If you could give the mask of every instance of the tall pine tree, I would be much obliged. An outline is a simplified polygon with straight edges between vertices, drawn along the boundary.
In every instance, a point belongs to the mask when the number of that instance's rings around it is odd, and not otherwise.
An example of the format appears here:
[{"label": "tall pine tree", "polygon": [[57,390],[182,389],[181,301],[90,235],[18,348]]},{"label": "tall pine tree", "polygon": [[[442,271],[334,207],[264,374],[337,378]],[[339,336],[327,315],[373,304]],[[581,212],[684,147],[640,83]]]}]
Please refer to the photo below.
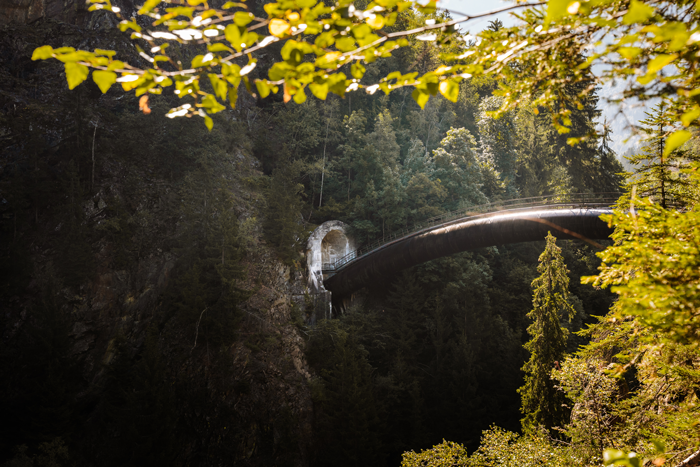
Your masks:
[{"label": "tall pine tree", "polygon": [[641,151],[627,158],[634,167],[633,171],[629,175],[626,191],[626,195],[621,198],[620,205],[625,206],[629,203],[633,187],[636,188],[636,195],[641,197],[650,198],[664,208],[674,205],[684,205],[691,204],[698,199],[697,187],[688,177],[690,171],[695,170],[698,157],[690,151],[686,151],[681,148],[666,154],[664,142],[668,134],[675,130],[668,122],[664,109],[664,104],[660,103],[652,111],[646,113],[647,118],[641,121],[646,138]]},{"label": "tall pine tree", "polygon": [[565,401],[564,394],[555,388],[551,375],[552,370],[562,361],[566,347],[568,331],[560,325],[560,318],[565,314],[570,320],[576,312],[569,302],[569,283],[568,270],[564,262],[560,248],[556,246],[556,239],[550,232],[546,238],[546,248],[539,258],[538,271],[541,275],[532,282],[533,294],[533,309],[526,315],[533,321],[527,330],[532,339],[524,345],[530,353],[530,358],[523,367],[525,374],[525,385],[519,389],[522,399],[521,411],[525,416],[521,421],[524,431],[531,431],[540,426],[550,429],[556,426],[561,426],[566,420],[566,411],[563,405]]}]

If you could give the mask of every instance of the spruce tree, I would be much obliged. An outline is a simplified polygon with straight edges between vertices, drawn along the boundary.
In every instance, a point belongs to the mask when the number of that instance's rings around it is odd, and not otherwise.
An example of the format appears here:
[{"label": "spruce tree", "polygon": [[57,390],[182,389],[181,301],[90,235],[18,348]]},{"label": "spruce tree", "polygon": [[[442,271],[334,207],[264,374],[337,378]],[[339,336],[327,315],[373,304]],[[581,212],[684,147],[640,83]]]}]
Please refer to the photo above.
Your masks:
[{"label": "spruce tree", "polygon": [[522,368],[525,373],[525,384],[518,390],[522,398],[521,411],[525,416],[521,421],[524,431],[531,431],[540,426],[550,429],[563,424],[566,418],[564,394],[556,389],[550,375],[553,369],[562,361],[566,347],[568,331],[559,324],[563,314],[571,319],[575,312],[569,301],[569,284],[568,269],[564,263],[560,248],[556,246],[556,239],[550,232],[546,238],[546,248],[539,258],[538,271],[541,275],[532,282],[533,294],[533,308],[527,315],[534,322],[526,329],[532,338],[524,346],[530,353],[530,358]]},{"label": "spruce tree", "polygon": [[636,188],[636,196],[648,198],[666,208],[672,205],[682,205],[691,204],[698,199],[697,189],[688,176],[695,167],[698,157],[690,151],[678,149],[665,155],[664,142],[669,132],[673,132],[674,128],[668,123],[664,110],[664,103],[654,106],[652,112],[646,112],[647,119],[641,121],[646,138],[640,152],[626,158],[635,167],[629,175],[626,191],[626,195],[621,198],[620,204],[625,207],[630,201],[632,188]]},{"label": "spruce tree", "polygon": [[490,117],[489,112],[494,111],[501,105],[502,99],[496,96],[491,96],[482,100],[479,107],[479,115],[478,126],[480,138],[481,162],[495,167],[505,188],[505,197],[514,198],[518,196],[516,181],[517,155],[515,148],[514,136],[516,131],[512,116],[507,114],[497,118]]}]

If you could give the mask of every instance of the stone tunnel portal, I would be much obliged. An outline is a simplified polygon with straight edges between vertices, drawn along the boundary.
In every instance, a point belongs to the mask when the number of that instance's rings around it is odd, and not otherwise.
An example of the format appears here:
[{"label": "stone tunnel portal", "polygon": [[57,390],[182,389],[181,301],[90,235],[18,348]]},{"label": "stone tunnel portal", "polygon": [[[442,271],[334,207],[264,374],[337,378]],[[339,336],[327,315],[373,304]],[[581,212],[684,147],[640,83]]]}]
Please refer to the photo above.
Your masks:
[{"label": "stone tunnel portal", "polygon": [[327,265],[332,265],[337,260],[348,254],[352,251],[349,246],[349,240],[343,232],[339,230],[332,230],[323,238],[321,246],[322,260],[323,269],[327,269]]},{"label": "stone tunnel portal", "polygon": [[339,259],[355,250],[355,244],[352,238],[348,234],[347,225],[340,221],[328,221],[319,226],[310,236],[307,245],[308,286],[311,291],[315,293],[326,291],[323,287],[323,270]]}]

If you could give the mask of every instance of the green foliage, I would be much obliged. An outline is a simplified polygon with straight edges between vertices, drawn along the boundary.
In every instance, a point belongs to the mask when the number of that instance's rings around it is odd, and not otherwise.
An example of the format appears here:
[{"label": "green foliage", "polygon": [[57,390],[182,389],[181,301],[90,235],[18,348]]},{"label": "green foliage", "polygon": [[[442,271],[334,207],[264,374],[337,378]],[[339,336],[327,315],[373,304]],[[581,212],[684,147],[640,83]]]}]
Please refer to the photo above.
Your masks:
[{"label": "green foliage", "polygon": [[184,178],[179,195],[181,200],[180,213],[183,229],[175,248],[180,257],[174,271],[167,295],[168,313],[174,316],[191,337],[193,349],[196,342],[217,346],[232,343],[240,316],[237,310],[238,303],[250,295],[239,286],[246,276],[242,263],[244,251],[239,233],[240,224],[236,211],[238,200],[232,183],[237,177],[232,162],[234,156],[220,151],[204,151],[199,155],[197,167]]},{"label": "green foliage", "polygon": [[516,172],[516,162],[517,156],[515,150],[514,136],[515,130],[511,115],[505,114],[496,119],[492,117],[491,113],[500,107],[502,100],[498,97],[494,96],[482,100],[480,104],[478,125],[480,137],[482,163],[493,168],[498,174],[505,191],[504,195],[509,198],[516,198],[518,194],[515,184]]},{"label": "green foliage", "polygon": [[[519,368],[522,361],[521,335],[491,309],[489,290],[494,284],[488,260],[480,255],[463,254],[456,257],[435,261],[405,272],[394,281],[387,297],[385,286],[375,288],[365,306],[352,309],[338,319],[320,322],[313,331],[308,350],[309,364],[324,376],[324,388],[327,383],[326,370],[335,364],[334,347],[346,332],[362,347],[372,368],[371,390],[375,406],[382,422],[375,430],[380,454],[368,465],[381,465],[400,462],[399,453],[429,446],[447,437],[472,448],[476,447],[482,430],[495,421],[514,429],[518,427],[517,409],[519,401],[516,390],[522,382]],[[327,425],[322,415],[317,422],[319,433],[335,438],[345,425]],[[343,404],[326,390],[318,390],[316,396],[321,410],[329,404]]]},{"label": "green foliage", "polygon": [[460,467],[468,465],[467,452],[465,447],[456,443],[443,441],[443,443],[435,446],[431,449],[417,453],[412,452],[404,452],[401,467]]},{"label": "green foliage", "polygon": [[316,401],[320,406],[319,441],[323,443],[321,458],[322,465],[362,466],[372,464],[380,455],[379,429],[381,424],[375,394],[372,389],[372,368],[367,359],[367,352],[360,343],[356,335],[339,327],[336,321],[322,321],[311,344],[312,359],[316,353],[325,353],[321,375],[323,379],[323,386],[319,388]]},{"label": "green foliage", "polygon": [[[227,94],[235,108],[240,83],[253,95],[253,84],[262,98],[281,92],[283,101],[306,102],[307,90],[324,101],[330,92],[342,97],[362,87],[370,96],[380,89],[385,93],[407,86],[413,87],[412,97],[423,110],[432,95],[455,103],[461,96],[461,83],[466,79],[491,75],[499,80],[498,96],[504,99],[491,110],[500,115],[528,101],[550,112],[553,125],[561,135],[572,132],[572,109],[583,109],[596,86],[589,86],[591,65],[608,62],[601,75],[605,82],[635,74],[636,80],[626,80],[624,96],[635,95],[645,99],[670,96],[672,104],[666,112],[671,121],[697,125],[700,107],[693,99],[697,78],[692,71],[697,63],[698,40],[694,35],[698,12],[691,1],[685,1],[666,15],[670,2],[633,1],[630,7],[621,2],[582,3],[550,0],[544,14],[536,5],[524,4],[518,16],[520,24],[510,28],[499,26],[485,29],[473,40],[459,41],[456,25],[474,18],[469,16],[454,20],[444,13],[436,15],[437,3],[388,0],[369,2],[362,11],[346,0],[327,5],[322,2],[279,0],[264,7],[266,18],[254,16],[243,3],[229,2],[217,9],[205,4],[169,7],[170,0],[152,0],[138,10],[153,19],[150,30],[125,17],[107,0],[95,0],[89,10],[108,10],[121,19],[119,27],[122,31],[132,30],[132,39],[147,44],[148,53],[138,44],[138,52],[152,66],[140,68],[114,58],[115,52],[98,49],[91,53],[68,47],[41,46],[34,51],[33,60],[57,59],[64,63],[66,77],[71,90],[88,78],[90,68],[96,69],[92,77],[103,93],[118,81],[125,91],[135,90],[137,97],[146,93],[158,94],[171,85],[179,97],[190,97],[194,101],[170,110],[169,117],[201,115],[210,130],[213,122],[209,115],[223,110]],[[386,71],[363,83],[368,67],[380,58],[387,59],[407,48],[417,49],[416,42],[439,44],[439,54],[434,51],[428,56],[440,58],[418,72]],[[268,79],[249,77],[259,61],[252,54],[261,54],[275,42],[282,42],[280,57],[268,70]],[[206,55],[196,55],[187,66],[167,51],[171,44],[194,42],[207,45]],[[668,136],[667,154],[691,137],[689,130],[677,129]],[[616,38],[596,53],[590,53],[590,47],[608,33]],[[590,138],[590,134],[573,134],[569,140],[573,145]],[[247,55],[248,64],[242,67],[233,60]],[[671,76],[663,70],[670,65],[678,72]],[[211,81],[213,94],[201,89]],[[502,168],[506,179],[512,180],[509,168]]]},{"label": "green foliage", "polygon": [[695,249],[700,233],[697,227],[700,214],[696,208],[685,212],[665,209],[649,200],[633,199],[634,211],[616,210],[608,219],[616,228],[613,237],[616,243],[600,254],[603,264],[598,276],[586,278],[587,282],[599,286],[610,287],[620,297],[609,319],[625,320],[631,318],[657,335],[646,343],[664,341],[694,346],[700,336],[700,321],[695,309],[699,299],[698,290],[699,279],[697,264],[700,253]]},{"label": "green foliage", "polygon": [[498,428],[492,428],[483,432],[479,448],[470,457],[463,445],[450,442],[444,442],[420,453],[410,452],[404,453],[401,467],[416,467],[420,466],[439,467],[457,466],[472,467],[534,467],[544,465],[561,467],[573,465],[577,465],[576,459],[571,457],[564,446],[553,443],[547,436],[540,433],[535,433],[527,437]]},{"label": "green foliage", "polygon": [[300,167],[299,162],[281,161],[269,179],[269,186],[266,191],[266,199],[265,218],[262,224],[264,231],[265,237],[275,248],[286,265],[297,267],[300,259],[299,251],[307,236],[307,229],[301,211],[303,205],[301,197],[303,186],[298,182]]},{"label": "green foliage", "polygon": [[669,127],[665,111],[667,105],[657,104],[651,113],[646,113],[647,118],[641,122],[646,138],[643,144],[641,153],[632,155],[626,159],[634,166],[634,170],[628,174],[628,180],[626,186],[627,196],[622,197],[618,204],[622,206],[629,206],[632,195],[650,199],[659,204],[664,208],[680,205],[694,204],[698,199],[697,182],[693,178],[693,171],[696,170],[698,158],[695,152],[678,148],[668,152],[669,143],[664,144],[664,139]]},{"label": "green foliage", "polygon": [[448,210],[453,210],[463,206],[484,204],[487,200],[486,196],[479,190],[483,180],[480,166],[476,153],[476,141],[467,129],[450,129],[446,136],[440,143],[440,147],[434,151],[432,161],[435,168],[431,175],[447,190],[448,202],[442,205]]},{"label": "green foliage", "polygon": [[650,459],[642,459],[634,452],[615,449],[606,449],[603,454],[604,465],[622,465],[630,467],[641,467],[650,461],[655,465],[663,464],[667,460],[662,456],[665,452],[664,444],[656,440],[652,440],[654,449],[650,451],[652,455]]},{"label": "green foliage", "polygon": [[525,374],[525,385],[518,390],[522,397],[521,410],[525,416],[522,421],[524,431],[532,431],[541,426],[549,430],[565,423],[568,414],[563,406],[565,402],[563,395],[555,386],[551,378],[551,371],[563,361],[568,331],[560,326],[560,320],[565,317],[572,318],[575,312],[569,301],[569,282],[568,271],[562,257],[560,248],[555,245],[556,239],[549,233],[546,239],[546,247],[539,260],[538,271],[541,275],[532,282],[533,294],[533,309],[526,315],[533,321],[527,330],[532,339],[524,346],[530,353],[530,358],[523,368]]},{"label": "green foliage", "polygon": [[496,427],[484,432],[479,449],[470,456],[468,465],[476,467],[496,466],[511,467],[522,466],[533,467],[542,465],[562,467],[576,464],[576,459],[571,457],[568,453],[566,447],[552,441],[544,432],[534,432],[529,436],[520,436]]}]

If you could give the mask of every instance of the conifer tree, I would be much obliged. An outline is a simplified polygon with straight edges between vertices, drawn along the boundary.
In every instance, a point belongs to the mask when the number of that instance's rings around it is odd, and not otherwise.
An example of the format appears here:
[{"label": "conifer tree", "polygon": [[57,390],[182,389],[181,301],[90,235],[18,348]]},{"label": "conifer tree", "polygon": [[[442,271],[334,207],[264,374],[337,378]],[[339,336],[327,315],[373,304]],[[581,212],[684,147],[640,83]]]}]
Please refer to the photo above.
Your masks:
[{"label": "conifer tree", "polygon": [[362,110],[357,111],[353,111],[350,115],[343,118],[343,143],[338,147],[340,154],[337,164],[340,173],[339,176],[342,179],[339,200],[344,198],[349,202],[357,190],[357,183],[355,180],[364,163],[359,162],[364,160],[363,154],[366,152],[366,140],[367,136],[366,132],[367,120]]},{"label": "conifer tree", "polygon": [[525,416],[521,421],[524,431],[530,431],[540,426],[550,429],[565,423],[566,413],[563,405],[565,401],[563,393],[556,389],[550,375],[553,369],[562,361],[566,347],[568,331],[560,325],[560,318],[565,314],[570,320],[575,312],[569,301],[569,283],[568,270],[563,260],[561,249],[556,246],[556,239],[550,232],[546,238],[546,247],[539,259],[538,271],[541,275],[532,282],[533,291],[533,308],[527,315],[534,322],[526,329],[532,338],[524,346],[530,353],[530,358],[522,368],[525,373],[525,384],[519,389],[522,399],[521,411]]},{"label": "conifer tree", "polygon": [[621,204],[625,205],[629,203],[632,188],[636,186],[636,195],[642,197],[648,197],[665,209],[671,204],[687,204],[698,199],[697,187],[687,177],[698,157],[691,152],[678,149],[666,154],[664,143],[667,133],[674,130],[668,123],[664,114],[664,104],[660,103],[653,108],[652,112],[646,112],[647,118],[641,121],[646,138],[641,151],[627,158],[634,167],[630,175],[626,188],[627,195],[621,199]]},{"label": "conifer tree", "polygon": [[265,220],[262,222],[266,240],[273,244],[284,262],[289,265],[294,265],[299,259],[298,250],[306,235],[301,212],[303,205],[302,197],[303,185],[298,182],[300,170],[300,163],[287,160],[281,160],[270,178],[266,196]]},{"label": "conifer tree", "polygon": [[499,118],[491,117],[488,112],[498,109],[502,101],[498,96],[492,96],[482,100],[479,107],[479,115],[478,126],[480,137],[481,160],[487,164],[493,164],[498,172],[505,187],[505,193],[507,197],[512,198],[517,197],[518,193],[516,185],[516,169],[517,157],[514,140],[515,128],[511,115],[507,114]]}]

